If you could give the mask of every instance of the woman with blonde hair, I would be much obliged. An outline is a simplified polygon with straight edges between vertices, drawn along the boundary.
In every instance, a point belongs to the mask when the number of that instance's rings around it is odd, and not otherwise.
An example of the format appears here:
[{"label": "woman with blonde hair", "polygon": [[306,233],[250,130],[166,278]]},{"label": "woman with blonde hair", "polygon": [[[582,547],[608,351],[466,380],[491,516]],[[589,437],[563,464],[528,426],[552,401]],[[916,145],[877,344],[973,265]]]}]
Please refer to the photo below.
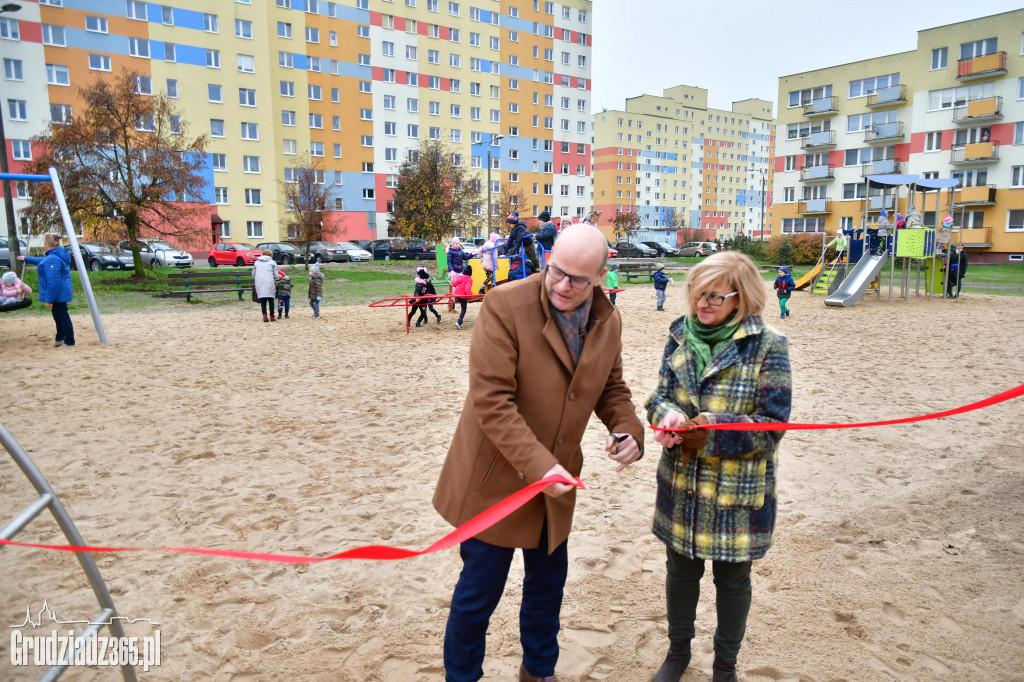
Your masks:
[{"label": "woman with blonde hair", "polygon": [[663,429],[684,429],[658,432],[655,440],[664,447],[657,474],[657,493],[653,532],[667,546],[666,581],[669,650],[654,682],[678,682],[690,662],[700,584],[706,561],[711,560],[716,590],[717,626],[714,637],[713,682],[737,681],[736,664],[751,603],[751,561],[762,558],[770,547],[775,523],[777,450],[783,431],[712,431],[700,427],[711,424],[787,422],[791,411],[791,381],[787,339],[765,325],[761,317],[767,297],[766,285],[749,257],[737,251],[717,252],[693,268],[688,276],[684,315],[671,323],[657,387],[646,402],[649,422]]}]

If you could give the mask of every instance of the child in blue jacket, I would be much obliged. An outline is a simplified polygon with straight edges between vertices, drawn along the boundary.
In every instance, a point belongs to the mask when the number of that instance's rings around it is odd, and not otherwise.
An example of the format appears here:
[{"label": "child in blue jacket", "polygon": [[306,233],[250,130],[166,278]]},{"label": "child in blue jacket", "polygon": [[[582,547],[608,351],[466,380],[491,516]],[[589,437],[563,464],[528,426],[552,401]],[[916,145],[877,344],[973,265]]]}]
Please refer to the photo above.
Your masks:
[{"label": "child in blue jacket", "polygon": [[774,283],[774,287],[776,290],[780,308],[780,318],[783,319],[789,316],[790,312],[787,308],[788,301],[795,287],[795,283],[790,274],[788,266],[781,266],[778,271],[779,274]]},{"label": "child in blue jacket", "polygon": [[72,301],[72,281],[70,269],[71,254],[60,243],[60,236],[55,233],[46,233],[44,237],[45,256],[41,257],[32,257],[18,256],[18,260],[37,265],[39,298],[50,310],[56,326],[55,348],[75,345],[74,329],[68,310],[68,303]]},{"label": "child in blue jacket", "polygon": [[657,264],[653,276],[654,287],[656,291],[657,301],[657,311],[664,311],[664,305],[666,298],[666,291],[667,285],[673,280],[664,273],[664,264]]}]

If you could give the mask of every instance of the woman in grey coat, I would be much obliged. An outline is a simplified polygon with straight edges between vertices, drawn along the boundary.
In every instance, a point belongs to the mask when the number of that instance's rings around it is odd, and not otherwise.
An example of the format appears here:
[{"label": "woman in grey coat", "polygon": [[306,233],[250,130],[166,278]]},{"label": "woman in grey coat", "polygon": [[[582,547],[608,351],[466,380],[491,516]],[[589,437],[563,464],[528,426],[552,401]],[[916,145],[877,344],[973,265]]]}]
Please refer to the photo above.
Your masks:
[{"label": "woman in grey coat", "polygon": [[264,250],[262,254],[253,264],[252,273],[254,280],[255,294],[260,303],[264,322],[276,321],[275,312],[276,287],[275,281],[277,266],[272,257],[272,251]]}]

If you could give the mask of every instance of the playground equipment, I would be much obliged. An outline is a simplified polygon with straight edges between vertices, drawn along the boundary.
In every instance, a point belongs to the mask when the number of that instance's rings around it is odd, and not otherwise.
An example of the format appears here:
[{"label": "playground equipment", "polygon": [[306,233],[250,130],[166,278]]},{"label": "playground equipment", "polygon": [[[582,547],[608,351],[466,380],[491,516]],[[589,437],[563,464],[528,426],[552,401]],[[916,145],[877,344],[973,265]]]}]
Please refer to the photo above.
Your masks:
[{"label": "playground equipment", "polygon": [[50,166],[48,175],[39,175],[4,173],[0,173],[0,179],[33,182],[51,182],[62,218],[65,231],[71,246],[71,252],[76,262],[77,268],[98,336],[101,343],[106,344],[107,340],[85,265],[81,253],[67,206],[64,193],[55,168]]},{"label": "playground equipment", "polygon": [[[930,299],[934,292],[934,281],[930,273],[934,271],[937,235],[934,228],[921,226],[921,218],[916,208],[917,193],[921,191],[926,201],[927,192],[949,189],[952,206],[953,188],[960,184],[958,179],[923,179],[916,175],[874,175],[867,178],[869,191],[865,195],[860,229],[845,232],[852,237],[848,250],[849,262],[856,265],[843,277],[841,282],[825,299],[825,305],[849,307],[860,301],[867,290],[873,286],[877,297],[881,296],[879,276],[887,262],[889,266],[889,302],[893,300],[896,258],[902,258],[901,293],[906,301],[909,297],[911,264],[917,267],[916,295],[920,295],[922,262],[928,274],[925,290]],[[879,229],[884,223],[870,223],[871,214],[882,211],[891,204],[896,216],[900,204],[899,188],[905,186],[908,190],[905,208],[907,219],[888,226],[888,234],[880,234]],[[880,189],[882,194],[872,196],[869,189]],[[868,236],[877,237],[868,243]]]}]

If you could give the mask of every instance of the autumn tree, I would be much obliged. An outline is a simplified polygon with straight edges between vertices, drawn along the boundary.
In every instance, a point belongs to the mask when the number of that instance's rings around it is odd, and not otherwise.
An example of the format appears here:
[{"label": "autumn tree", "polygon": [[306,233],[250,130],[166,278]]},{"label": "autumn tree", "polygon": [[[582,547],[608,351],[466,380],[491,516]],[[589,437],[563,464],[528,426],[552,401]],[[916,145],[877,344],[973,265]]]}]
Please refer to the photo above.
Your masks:
[{"label": "autumn tree", "polygon": [[619,240],[632,241],[632,237],[641,225],[641,219],[637,212],[617,212],[613,220],[614,230],[615,235]]},{"label": "autumn tree", "polygon": [[442,241],[448,236],[477,228],[481,218],[473,213],[480,202],[481,188],[479,179],[456,163],[452,148],[437,140],[422,141],[418,153],[401,165],[394,195],[394,207],[389,220],[389,232],[394,236],[427,238],[436,241]]},{"label": "autumn tree", "polygon": [[[506,222],[506,217],[516,211],[520,211],[526,205],[526,200],[525,195],[520,187],[513,183],[502,183],[501,188],[501,192],[497,207],[497,211],[498,219],[488,222],[491,227],[490,232],[496,232],[501,233],[505,232],[508,226]],[[484,236],[489,238],[489,233]]]},{"label": "autumn tree", "polygon": [[326,172],[318,160],[313,160],[307,155],[303,155],[291,166],[285,169],[285,179],[280,181],[289,218],[289,237],[305,242],[305,261],[307,269],[310,261],[310,242],[322,240],[332,193],[331,188],[326,182]]},{"label": "autumn tree", "polygon": [[[164,94],[151,96],[152,78],[125,70],[120,75],[76,89],[82,109],[65,122],[51,122],[46,132],[34,139],[41,151],[26,172],[45,174],[50,166],[56,167],[71,216],[93,234],[112,240],[121,235],[131,243],[136,275],[143,275],[139,238],[151,234],[188,244],[209,236],[208,203],[199,199],[206,184],[204,177],[207,136],[189,137],[187,123]],[[32,198],[25,211],[32,233],[46,232],[61,221],[52,185],[34,182]]]}]

